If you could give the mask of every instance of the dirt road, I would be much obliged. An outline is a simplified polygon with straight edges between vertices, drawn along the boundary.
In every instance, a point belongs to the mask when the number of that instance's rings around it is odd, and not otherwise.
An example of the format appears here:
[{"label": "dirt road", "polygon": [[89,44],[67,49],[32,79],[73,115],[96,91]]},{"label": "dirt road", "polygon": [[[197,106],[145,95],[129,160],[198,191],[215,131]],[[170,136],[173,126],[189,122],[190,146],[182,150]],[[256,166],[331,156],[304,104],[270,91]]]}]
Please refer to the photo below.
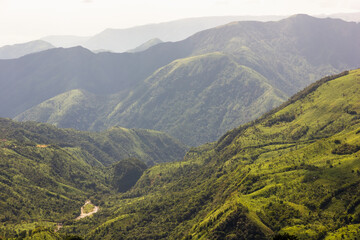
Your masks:
[{"label": "dirt road", "polygon": [[84,209],[87,204],[92,204],[90,200],[87,200],[83,206],[81,208],[81,214],[74,220],[79,220],[86,217],[90,216],[95,213],[99,211],[99,207],[98,206],[94,206],[94,209],[90,212],[86,213],[85,214]]}]

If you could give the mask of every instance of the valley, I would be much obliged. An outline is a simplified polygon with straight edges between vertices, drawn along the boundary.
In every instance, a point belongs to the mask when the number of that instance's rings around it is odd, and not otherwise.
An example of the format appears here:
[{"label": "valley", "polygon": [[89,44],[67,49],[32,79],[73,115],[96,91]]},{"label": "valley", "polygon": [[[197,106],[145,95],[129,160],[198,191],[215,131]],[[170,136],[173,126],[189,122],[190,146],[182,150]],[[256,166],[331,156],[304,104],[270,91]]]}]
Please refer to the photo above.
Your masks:
[{"label": "valley", "polygon": [[[130,51],[121,53],[102,51],[95,53],[82,47],[58,48],[40,41],[29,45],[10,46],[18,56],[0,59],[0,149],[0,239],[96,240],[131,239],[201,239],[308,240],[360,239],[360,52],[360,24],[331,18],[317,18],[302,13],[278,20],[270,15],[272,21],[247,21],[233,22],[196,32],[205,20],[210,24],[229,18],[201,18],[121,30],[109,29],[91,39],[68,36],[47,38],[55,41],[84,41],[94,49],[108,36],[118,36],[107,43],[115,49],[117,38],[127,34],[142,41],[138,29],[153,29],[152,33],[165,34],[173,23],[188,27],[181,34],[195,31],[190,37],[173,42],[156,35],[142,45],[134,41]],[[28,50],[38,48],[45,50],[28,54]],[[9,48],[0,48],[5,57]],[[199,25],[187,26],[195,21]]]},{"label": "valley", "polygon": [[111,191],[107,194],[96,195],[92,200],[101,210],[90,217],[75,221],[66,219],[61,230],[53,234],[52,230],[41,229],[36,234],[49,235],[74,234],[83,236],[87,239],[112,239],[120,237],[126,239],[222,239],[226,238],[241,239],[271,239],[275,234],[295,236],[299,239],[336,239],[336,236],[358,237],[360,206],[358,202],[360,178],[359,172],[360,126],[359,118],[360,106],[360,70],[353,70],[319,80],[295,95],[282,105],[256,120],[227,132],[218,141],[189,149],[183,161],[159,164],[145,170],[140,178],[129,191],[115,194],[104,180],[104,187]]}]

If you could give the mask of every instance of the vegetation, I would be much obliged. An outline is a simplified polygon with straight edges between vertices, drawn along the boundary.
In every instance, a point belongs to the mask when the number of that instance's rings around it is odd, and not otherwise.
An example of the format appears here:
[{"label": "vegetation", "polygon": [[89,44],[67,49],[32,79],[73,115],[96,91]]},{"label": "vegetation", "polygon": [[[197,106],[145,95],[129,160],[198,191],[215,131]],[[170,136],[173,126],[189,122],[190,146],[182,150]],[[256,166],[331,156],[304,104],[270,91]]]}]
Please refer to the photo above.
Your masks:
[{"label": "vegetation", "polygon": [[134,186],[143,173],[147,167],[144,163],[139,160],[135,158],[132,158],[128,159],[124,159],[116,163],[111,166],[111,172],[109,175],[110,180],[110,184],[119,192],[125,192],[129,190],[132,186]]},{"label": "vegetation", "polygon": [[95,207],[94,205],[90,203],[86,203],[83,208],[84,210],[84,212],[85,214],[89,213],[93,211]]},{"label": "vegetation", "polygon": [[[31,122],[21,123],[15,122],[8,119],[0,119],[0,236],[15,237],[25,230],[31,230],[37,226],[25,227],[29,224],[38,222],[40,227],[44,226],[48,228],[54,229],[56,224],[73,220],[80,214],[80,208],[89,197],[96,205],[101,205],[103,199],[119,190],[128,189],[132,187],[140,176],[146,165],[138,159],[127,159],[132,155],[144,160],[149,164],[155,164],[156,160],[165,161],[181,159],[185,152],[185,147],[166,135],[155,131],[114,128],[102,133],[90,133],[77,131],[70,129],[59,129],[50,125]],[[159,152],[163,150],[168,152]]]},{"label": "vegetation", "polygon": [[[353,239],[359,236],[360,206],[359,194],[360,184],[360,151],[352,151],[339,155],[332,152],[343,145],[356,146],[360,144],[360,120],[352,114],[347,113],[344,109],[360,112],[360,70],[355,70],[346,75],[320,84],[317,89],[255,121],[228,132],[217,142],[190,149],[183,161],[157,165],[146,170],[135,186],[127,192],[107,198],[102,211],[92,218],[63,226],[62,232],[78,234],[90,239],[253,239]],[[304,125],[308,130],[300,136],[294,137]],[[282,116],[293,116],[290,121],[284,121]],[[279,119],[279,121],[268,124],[271,119]]]},{"label": "vegetation", "polygon": [[[38,239],[99,239],[332,239],[359,237],[360,207],[360,69],[322,79],[295,95],[287,102],[259,118],[229,131],[216,142],[190,149],[183,158],[186,147],[164,134],[151,130],[138,130],[115,127],[100,133],[90,133],[67,129],[62,130],[50,125],[31,122],[20,123],[0,118],[0,234],[3,238]],[[24,73],[5,75],[20,61],[27,63],[30,69],[36,65],[34,74],[26,74],[25,81],[42,75],[57,89],[46,93],[55,95],[62,89],[69,89],[67,83],[83,85],[86,90],[73,90],[68,96],[57,101],[47,101],[43,106],[53,106],[49,111],[38,110],[39,116],[52,117],[55,109],[61,121],[72,123],[77,119],[83,121],[89,117],[85,125],[93,130],[116,124],[124,119],[130,124],[145,124],[149,127],[169,130],[181,126],[172,133],[195,144],[217,136],[220,126],[227,126],[237,111],[261,114],[254,109],[261,105],[272,106],[275,100],[293,92],[322,72],[329,72],[358,62],[359,50],[349,37],[358,35],[358,25],[335,20],[320,20],[300,15],[275,23],[237,23],[199,33],[184,41],[172,44],[161,44],[141,53],[120,55],[105,54],[93,55],[80,48],[50,51],[33,56],[51,56],[56,66],[48,72],[63,67],[63,58],[71,76],[79,77],[77,81],[60,74],[51,79],[30,56],[12,62],[0,61],[0,76],[11,76],[3,91],[10,92]],[[74,74],[72,67],[86,64],[77,56],[84,56],[97,66],[99,59],[116,58],[118,66],[110,64],[98,65],[117,68],[118,74],[101,72],[84,82],[84,76]],[[0,101],[12,103],[3,108],[13,113],[50,97],[35,94],[39,89],[17,99],[6,99],[7,95],[0,95]],[[86,198],[102,209],[91,217],[75,220]],[[101,103],[111,103],[92,116],[92,104]],[[197,120],[199,116],[218,116],[223,109],[225,118]],[[84,103],[88,97],[92,100],[83,113],[77,102]],[[168,106],[185,94],[184,105]],[[103,77],[109,81],[97,89],[97,77]],[[270,42],[253,41],[258,33]],[[347,47],[334,52],[329,51],[340,44]],[[149,61],[164,54],[161,63]],[[32,103],[23,100],[30,96],[36,96]],[[75,51],[77,57],[67,55],[66,51]],[[221,97],[224,90],[235,93]],[[198,131],[208,133],[197,139]],[[315,38],[319,32],[327,40]],[[66,113],[74,110],[78,117]],[[235,101],[244,103],[240,106],[233,105]],[[58,102],[65,104],[64,113]],[[286,45],[291,51],[282,50]],[[107,95],[95,95],[86,91]],[[206,105],[214,101],[217,105]],[[133,73],[133,78],[126,78]]]}]

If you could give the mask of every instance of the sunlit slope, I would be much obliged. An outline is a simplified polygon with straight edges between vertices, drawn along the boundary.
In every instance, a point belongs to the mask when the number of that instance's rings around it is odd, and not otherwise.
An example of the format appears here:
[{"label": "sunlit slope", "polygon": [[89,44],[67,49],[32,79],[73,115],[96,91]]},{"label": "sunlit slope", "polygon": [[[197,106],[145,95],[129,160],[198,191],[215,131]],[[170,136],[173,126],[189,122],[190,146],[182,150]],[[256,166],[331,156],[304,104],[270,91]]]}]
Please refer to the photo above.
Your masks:
[{"label": "sunlit slope", "polygon": [[88,235],[92,239],[100,238],[111,239],[115,236],[122,236],[126,239],[131,239],[136,236],[140,239],[152,238],[169,239],[271,239],[274,233],[295,235],[300,239],[334,239],[342,235],[346,238],[359,237],[358,227],[360,222],[360,96],[360,70],[356,70],[333,77],[324,78],[293,97],[284,105],[255,121],[237,128],[224,135],[218,142],[191,149],[183,162],[156,166],[146,171],[134,189],[109,206],[111,214],[97,217],[100,225],[92,223],[87,226],[93,229]]},{"label": "sunlit slope", "polygon": [[24,121],[36,119],[36,121],[49,123],[65,128],[69,128],[71,127],[80,130],[86,130],[92,127],[103,110],[106,109],[106,98],[97,96],[84,90],[75,89],[59,95],[41,103],[35,107],[28,110],[19,115],[16,119]]},{"label": "sunlit slope", "polygon": [[129,97],[116,106],[105,121],[107,125],[119,125],[142,126],[149,128],[160,129],[185,142],[195,145],[200,142],[204,142],[217,138],[230,127],[235,127],[250,120],[268,110],[278,105],[285,100],[286,95],[269,84],[266,78],[249,68],[238,64],[229,57],[221,53],[213,53],[177,60],[157,71],[145,81],[144,86],[136,91]]}]

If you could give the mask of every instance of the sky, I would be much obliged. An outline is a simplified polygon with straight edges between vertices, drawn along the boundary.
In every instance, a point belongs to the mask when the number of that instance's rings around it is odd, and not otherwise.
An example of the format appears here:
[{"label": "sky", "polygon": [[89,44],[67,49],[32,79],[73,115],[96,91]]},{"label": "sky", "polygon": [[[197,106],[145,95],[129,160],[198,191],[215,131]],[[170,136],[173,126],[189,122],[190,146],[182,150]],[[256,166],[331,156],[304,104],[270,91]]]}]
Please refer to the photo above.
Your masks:
[{"label": "sky", "polygon": [[326,14],[352,12],[360,12],[360,0],[0,0],[0,46],[34,40],[49,35],[66,35],[89,36],[96,34],[107,28],[126,28],[146,24],[163,22],[192,17],[242,15],[287,15],[299,13],[313,14]]}]

